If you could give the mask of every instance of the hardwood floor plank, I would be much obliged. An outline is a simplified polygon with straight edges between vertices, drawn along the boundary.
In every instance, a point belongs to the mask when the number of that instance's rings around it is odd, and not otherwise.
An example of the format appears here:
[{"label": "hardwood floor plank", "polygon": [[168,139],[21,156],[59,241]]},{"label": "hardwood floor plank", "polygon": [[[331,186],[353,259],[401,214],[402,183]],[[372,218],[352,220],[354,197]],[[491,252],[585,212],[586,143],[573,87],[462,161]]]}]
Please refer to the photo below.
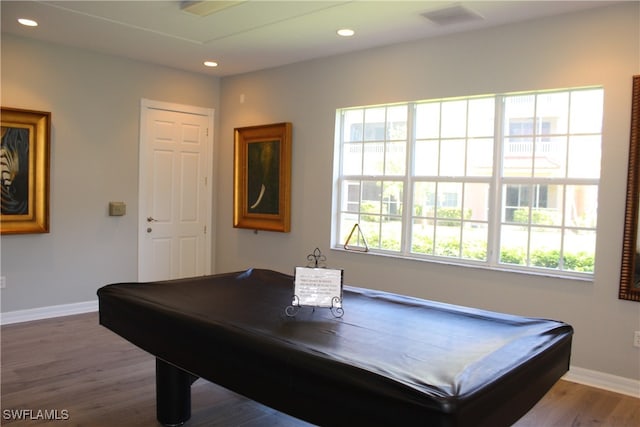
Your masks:
[{"label": "hardwood floor plank", "polygon": [[[158,426],[155,414],[155,358],[98,324],[97,313],[88,313],[68,317],[1,326],[1,349],[0,424],[14,427],[29,426],[137,427]],[[640,400],[631,397],[560,380],[533,409],[514,425],[518,427],[579,426],[640,427]],[[245,398],[216,385],[200,379],[192,385],[192,417],[184,427],[208,426],[257,427],[311,427],[312,425]],[[30,415],[19,410],[31,410],[34,417],[38,410],[48,410],[50,414],[69,415],[67,420],[29,420],[7,419],[13,409],[14,414]]]}]

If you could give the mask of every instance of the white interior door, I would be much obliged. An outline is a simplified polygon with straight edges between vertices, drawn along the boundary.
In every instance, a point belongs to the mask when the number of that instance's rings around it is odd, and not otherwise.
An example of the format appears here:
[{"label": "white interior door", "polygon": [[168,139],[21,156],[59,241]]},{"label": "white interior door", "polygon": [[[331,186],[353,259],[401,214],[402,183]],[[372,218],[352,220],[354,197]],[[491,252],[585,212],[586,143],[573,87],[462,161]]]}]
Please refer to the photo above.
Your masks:
[{"label": "white interior door", "polygon": [[139,197],[139,252],[138,269],[140,281],[152,281],[197,276],[211,273],[211,213],[212,209],[211,174],[213,151],[213,110],[143,100],[141,106],[141,123]]}]

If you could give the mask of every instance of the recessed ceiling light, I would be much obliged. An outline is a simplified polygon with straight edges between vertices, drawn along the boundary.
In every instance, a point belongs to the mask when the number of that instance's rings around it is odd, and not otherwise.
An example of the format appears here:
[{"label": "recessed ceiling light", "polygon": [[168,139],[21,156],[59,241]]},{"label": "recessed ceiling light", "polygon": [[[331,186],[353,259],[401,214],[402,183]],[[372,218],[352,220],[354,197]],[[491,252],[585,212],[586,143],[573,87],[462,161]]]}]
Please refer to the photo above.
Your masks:
[{"label": "recessed ceiling light", "polygon": [[214,61],[205,61],[204,64],[205,66],[210,67],[217,67],[218,65],[218,63]]},{"label": "recessed ceiling light", "polygon": [[355,33],[355,31],[351,29],[345,28],[343,29],[341,29],[337,30],[337,34],[343,37],[350,37],[354,35]]},{"label": "recessed ceiling light", "polygon": [[21,24],[25,26],[34,27],[38,26],[38,24],[36,21],[29,19],[23,18],[19,18],[18,21]]}]

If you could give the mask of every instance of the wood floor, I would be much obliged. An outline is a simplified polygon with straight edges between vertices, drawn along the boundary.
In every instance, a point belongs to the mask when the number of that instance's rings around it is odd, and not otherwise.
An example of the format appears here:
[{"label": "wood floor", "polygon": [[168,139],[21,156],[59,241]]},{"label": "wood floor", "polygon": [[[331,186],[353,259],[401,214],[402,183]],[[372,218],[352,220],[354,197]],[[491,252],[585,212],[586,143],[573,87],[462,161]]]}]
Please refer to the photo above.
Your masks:
[{"label": "wood floor", "polygon": [[[1,331],[1,402],[0,424],[14,426],[124,426],[158,426],[155,416],[155,363],[154,358],[98,324],[96,312],[74,316],[2,326]],[[516,427],[572,426],[640,427],[640,399],[560,380],[541,401],[517,423]],[[198,380],[192,387],[192,419],[184,426],[307,427],[311,425],[237,395],[204,380]],[[30,418],[18,420],[18,416]]]}]

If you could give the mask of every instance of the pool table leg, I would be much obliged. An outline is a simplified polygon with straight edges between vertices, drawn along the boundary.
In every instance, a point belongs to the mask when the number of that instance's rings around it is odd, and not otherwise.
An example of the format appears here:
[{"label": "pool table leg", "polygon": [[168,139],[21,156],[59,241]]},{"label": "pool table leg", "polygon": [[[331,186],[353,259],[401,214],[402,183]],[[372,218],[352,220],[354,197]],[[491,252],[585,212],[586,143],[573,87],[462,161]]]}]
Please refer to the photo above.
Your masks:
[{"label": "pool table leg", "polygon": [[191,384],[199,378],[156,357],[156,411],[157,419],[163,426],[178,426],[184,424],[191,416]]}]

